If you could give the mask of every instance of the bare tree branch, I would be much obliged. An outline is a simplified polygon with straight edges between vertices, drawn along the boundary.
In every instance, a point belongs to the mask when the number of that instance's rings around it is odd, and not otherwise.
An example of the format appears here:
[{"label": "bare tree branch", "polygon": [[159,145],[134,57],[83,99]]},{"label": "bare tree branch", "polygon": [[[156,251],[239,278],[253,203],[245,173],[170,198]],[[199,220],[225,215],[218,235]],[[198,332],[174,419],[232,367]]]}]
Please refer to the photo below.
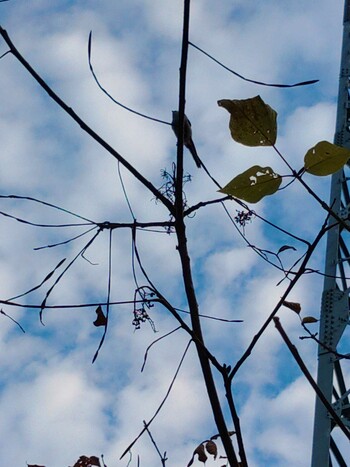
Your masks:
[{"label": "bare tree branch", "polygon": [[297,349],[291,342],[283,328],[278,317],[274,317],[273,319],[276,327],[293,356],[299,367],[310,384],[318,396],[333,418],[348,439],[350,441],[350,432],[341,419],[337,414],[322,392],[319,388],[317,384],[312,377],[306,366],[301,358]]},{"label": "bare tree branch", "polygon": [[53,100],[87,133],[125,167],[138,180],[158,199],[166,206],[171,213],[174,209],[170,201],[160,193],[154,185],[149,181],[138,171],[122,156],[105,141],[94,131],[58,96],[39,75],[24,58],[16,48],[5,30],[0,25],[0,34],[10,49],[11,52]]}]

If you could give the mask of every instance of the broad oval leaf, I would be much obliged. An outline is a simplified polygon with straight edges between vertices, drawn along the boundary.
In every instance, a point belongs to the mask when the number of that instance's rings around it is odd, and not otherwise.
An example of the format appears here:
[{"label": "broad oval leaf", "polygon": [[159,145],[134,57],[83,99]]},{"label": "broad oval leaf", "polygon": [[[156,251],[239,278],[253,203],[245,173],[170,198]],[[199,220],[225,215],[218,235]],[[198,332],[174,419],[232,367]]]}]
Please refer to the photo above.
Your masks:
[{"label": "broad oval leaf", "polygon": [[256,203],[266,196],[275,193],[278,189],[282,181],[282,177],[274,172],[271,167],[263,167],[256,165],[232,179],[226,186],[219,190],[219,192],[227,194],[251,203]]},{"label": "broad oval leaf", "polygon": [[326,176],[334,173],[341,169],[347,162],[350,158],[350,151],[347,149],[328,142],[329,141],[321,141],[313,147],[309,149],[304,158],[304,167],[307,172],[319,176]]},{"label": "broad oval leaf", "polygon": [[247,146],[271,146],[275,144],[277,136],[277,112],[264,102],[259,95],[249,99],[237,100],[222,99],[218,101],[218,105],[226,109],[231,115],[229,125],[232,138],[237,142]]}]

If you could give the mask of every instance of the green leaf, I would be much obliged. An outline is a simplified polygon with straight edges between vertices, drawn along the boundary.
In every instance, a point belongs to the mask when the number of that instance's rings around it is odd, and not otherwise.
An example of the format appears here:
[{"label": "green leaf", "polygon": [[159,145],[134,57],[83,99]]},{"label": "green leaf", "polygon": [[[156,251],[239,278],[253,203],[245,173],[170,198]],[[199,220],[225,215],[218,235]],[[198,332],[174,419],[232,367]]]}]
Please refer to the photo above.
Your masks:
[{"label": "green leaf", "polygon": [[247,146],[271,146],[275,144],[277,136],[277,112],[264,102],[259,95],[250,99],[238,100],[232,100],[224,99],[218,101],[218,105],[225,108],[231,115],[229,125],[232,138],[237,142]]},{"label": "green leaf", "polygon": [[256,203],[266,196],[275,193],[278,189],[282,181],[281,176],[273,172],[272,168],[255,165],[249,169],[234,178],[223,188],[218,191],[233,196],[251,203]]},{"label": "green leaf", "polygon": [[304,167],[306,171],[314,175],[321,176],[331,175],[341,169],[347,162],[350,158],[350,151],[347,149],[333,144],[326,141],[321,141],[315,146],[308,150],[304,158]]}]

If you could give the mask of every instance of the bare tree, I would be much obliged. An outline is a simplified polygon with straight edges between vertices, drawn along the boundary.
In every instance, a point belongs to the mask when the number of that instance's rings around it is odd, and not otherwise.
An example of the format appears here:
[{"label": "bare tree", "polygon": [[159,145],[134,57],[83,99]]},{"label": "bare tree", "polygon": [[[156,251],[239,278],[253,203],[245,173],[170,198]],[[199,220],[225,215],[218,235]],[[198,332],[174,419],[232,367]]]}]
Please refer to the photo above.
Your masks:
[{"label": "bare tree", "polygon": [[[282,176],[269,167],[254,166],[244,173],[237,175],[223,187],[215,179],[196,150],[190,123],[185,113],[188,51],[191,46],[223,66],[220,62],[189,40],[190,0],[184,0],[182,48],[179,81],[179,101],[171,122],[154,119],[161,124],[172,126],[177,138],[177,158],[171,169],[163,172],[163,184],[159,187],[149,180],[125,157],[108,143],[83,120],[53,89],[28,62],[16,47],[7,32],[0,27],[0,34],[9,50],[1,56],[2,61],[12,56],[19,62],[52,100],[96,142],[143,186],[154,200],[165,208],[168,217],[164,221],[139,222],[133,214],[133,222],[95,222],[79,214],[70,213],[85,230],[67,242],[88,234],[89,239],[71,260],[62,260],[46,275],[42,281],[25,292],[1,301],[6,310],[15,307],[37,308],[42,323],[45,310],[63,308],[60,304],[48,306],[48,300],[59,287],[61,279],[70,273],[72,266],[83,257],[102,232],[108,232],[108,285],[106,302],[101,303],[81,303],[81,307],[96,308],[95,326],[104,330],[92,362],[97,359],[109,330],[108,326],[111,312],[119,304],[112,300],[113,233],[119,229],[129,230],[132,246],[132,264],[142,272],[142,282],[135,276],[135,293],[130,299],[135,329],[147,322],[156,329],[151,310],[155,306],[164,308],[177,321],[175,331],[181,330],[188,334],[188,342],[168,390],[153,417],[145,423],[139,434],[121,454],[121,458],[130,453],[139,438],[148,434],[159,456],[161,465],[166,465],[167,455],[161,452],[152,436],[151,426],[169,395],[190,345],[195,347],[217,433],[195,446],[192,459],[188,459],[189,466],[197,459],[204,463],[209,456],[233,467],[249,465],[244,439],[244,432],[234,396],[236,376],[241,367],[255,350],[258,342],[273,321],[306,376],[317,393],[315,384],[276,316],[281,307],[287,307],[299,316],[306,333],[317,341],[317,337],[306,326],[316,318],[302,317],[300,303],[288,301],[288,297],[298,282],[306,275],[320,273],[310,266],[310,260],[327,231],[340,223],[348,230],[346,223],[319,196],[305,180],[305,174],[326,175],[336,171],[349,159],[349,152],[345,150],[339,155],[339,149],[329,143],[326,147],[331,160],[327,167],[316,157],[325,152],[325,142],[319,143],[305,158],[305,166],[299,169],[293,167],[275,145],[277,131],[276,114],[260,97],[244,100],[221,99],[218,104],[230,113],[230,131],[235,140],[249,146],[269,146],[284,163],[287,173]],[[217,350],[207,345],[202,323],[207,317],[201,314],[189,249],[187,232],[191,227],[191,216],[210,206],[223,209],[228,220],[244,241],[260,258],[281,274],[281,282],[287,284],[279,300],[272,309],[265,309],[264,304],[259,304],[266,319],[252,338],[250,343],[237,361],[221,362]],[[183,290],[185,295],[190,322],[185,319],[182,312],[159,288],[152,278],[152,273],[145,265],[138,247],[138,231],[146,229],[156,229],[175,236]],[[324,212],[324,220],[311,241],[270,220],[250,206],[264,197],[287,187],[292,183],[297,183],[307,196],[311,196]],[[221,195],[190,205],[186,195],[186,183],[191,180],[184,170],[184,158],[188,149],[192,155],[202,178],[213,184],[213,191],[219,189]],[[251,243],[245,234],[245,227],[256,218],[287,240],[277,251],[271,251]],[[40,304],[28,306],[20,303],[19,299],[35,291],[40,291],[52,281]],[[120,105],[100,83],[93,67],[92,54],[92,37],[90,33],[88,49],[90,69],[97,84],[113,101]],[[25,199],[31,203],[37,203],[63,211],[57,206],[28,196],[12,195],[8,199],[17,201]],[[266,86],[288,87],[315,84],[315,80],[292,84],[270,84],[238,76],[243,79]],[[42,228],[42,225],[14,215],[3,214],[25,224]],[[331,407],[327,407],[349,440],[350,434]],[[104,465],[97,459],[84,457],[78,465]],[[295,257],[296,248],[287,242],[302,246],[303,252]],[[14,320],[8,311],[1,310],[2,314]],[[217,457],[221,442],[223,450],[222,457]],[[240,323],[240,319],[233,317],[230,321]],[[139,114],[141,119],[150,116]]]}]

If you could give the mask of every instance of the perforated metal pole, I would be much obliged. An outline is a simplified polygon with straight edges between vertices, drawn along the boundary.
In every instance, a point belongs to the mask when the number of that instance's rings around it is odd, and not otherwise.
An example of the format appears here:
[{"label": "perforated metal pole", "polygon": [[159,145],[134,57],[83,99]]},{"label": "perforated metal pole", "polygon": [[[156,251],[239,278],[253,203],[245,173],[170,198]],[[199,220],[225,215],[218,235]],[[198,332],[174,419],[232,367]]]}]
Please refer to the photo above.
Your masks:
[{"label": "perforated metal pole", "polygon": [[[349,386],[346,386],[341,365],[347,364],[350,371],[350,360],[339,357],[338,353],[345,354],[350,351],[350,342],[341,339],[349,322],[350,249],[350,230],[336,224],[335,220],[331,218],[329,222],[334,226],[328,233],[327,242],[324,287],[322,301],[319,333],[318,366],[317,383],[327,399],[333,406],[345,425],[350,428]],[[348,449],[345,454],[338,446],[333,436],[338,429],[328,412],[320,400],[316,398],[312,455],[311,467],[328,467],[336,465],[344,467],[350,464],[350,452],[346,436],[342,446],[347,445]],[[334,141],[337,145],[350,148],[350,0],[345,0],[344,13],[342,50],[338,100],[336,130]],[[333,175],[331,185],[330,206],[346,223],[350,227],[349,166]]]}]

